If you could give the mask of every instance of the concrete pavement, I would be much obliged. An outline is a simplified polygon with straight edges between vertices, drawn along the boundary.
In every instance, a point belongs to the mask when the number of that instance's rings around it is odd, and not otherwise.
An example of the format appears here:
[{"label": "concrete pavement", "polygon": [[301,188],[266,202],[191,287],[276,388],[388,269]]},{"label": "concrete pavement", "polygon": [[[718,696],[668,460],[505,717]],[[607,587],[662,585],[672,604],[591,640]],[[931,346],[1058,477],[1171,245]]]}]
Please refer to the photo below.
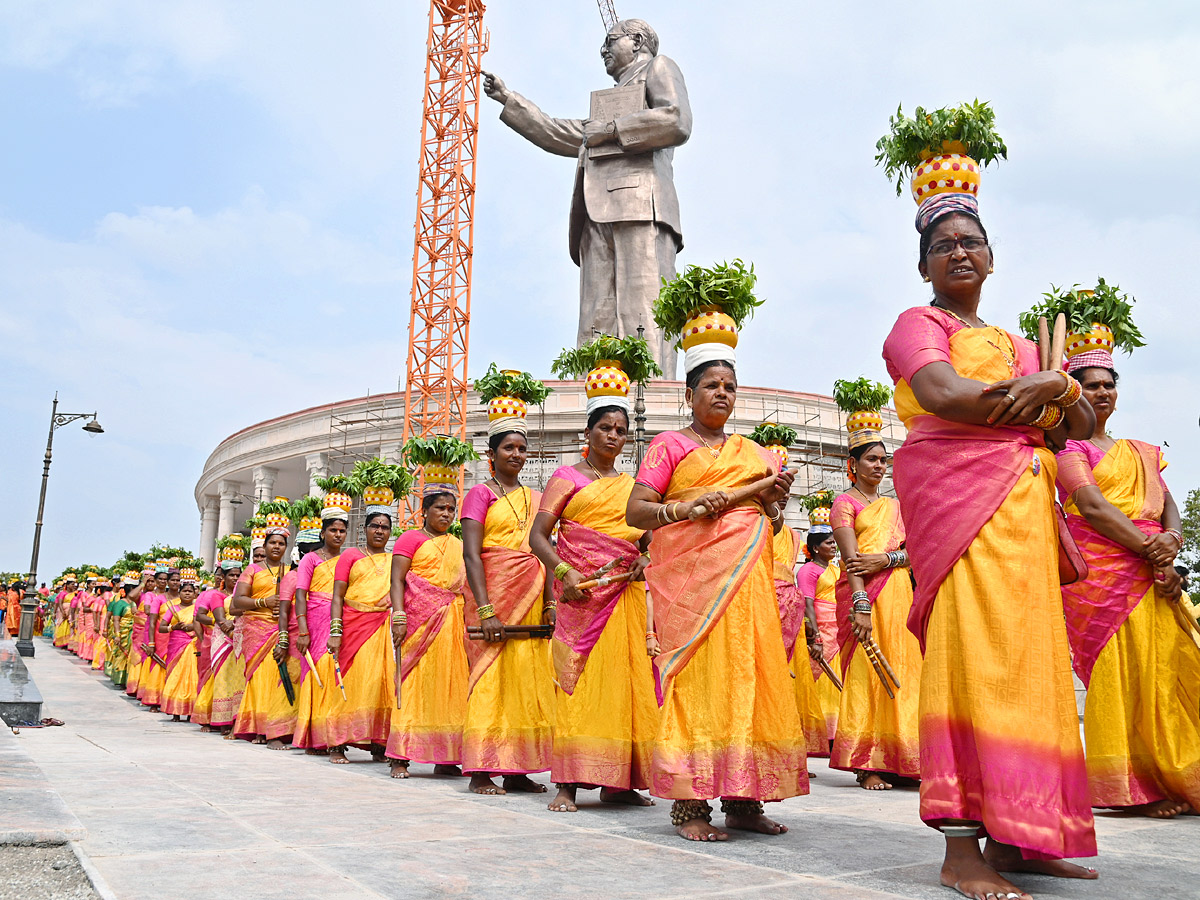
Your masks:
[{"label": "concrete pavement", "polygon": [[[791,827],[789,834],[773,838],[735,833],[727,844],[687,845],[672,832],[664,802],[652,810],[601,806],[585,791],[579,814],[550,813],[547,794],[483,798],[465,792],[466,779],[435,778],[421,765],[407,782],[389,780],[386,768],[353,751],[350,766],[334,767],[326,759],[230,741],[143,710],[74,658],[39,640],[30,669],[45,698],[45,714],[65,720],[66,726],[23,732],[16,738],[88,833],[79,845],[106,888],[121,900],[203,898],[502,898],[525,897],[682,898],[752,897],[874,900],[957,896],[936,882],[943,841],[918,821],[915,788],[873,794],[858,789],[852,777],[812,760],[812,794],[771,806],[769,814]],[[1023,875],[1016,880],[1040,898],[1195,898],[1200,895],[1200,817],[1163,821],[1107,813],[1097,816],[1101,880],[1089,883]]]}]

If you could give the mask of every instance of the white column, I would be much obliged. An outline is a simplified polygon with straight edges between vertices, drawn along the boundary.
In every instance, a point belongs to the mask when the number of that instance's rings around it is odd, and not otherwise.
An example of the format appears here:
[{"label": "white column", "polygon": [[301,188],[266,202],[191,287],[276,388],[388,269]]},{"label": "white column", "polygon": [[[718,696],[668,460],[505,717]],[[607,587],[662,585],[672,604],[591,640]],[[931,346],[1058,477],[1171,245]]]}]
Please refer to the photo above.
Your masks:
[{"label": "white column", "polygon": [[256,509],[259,502],[272,500],[275,495],[275,484],[278,473],[278,469],[267,466],[255,466],[252,472],[254,483],[254,497]]},{"label": "white column", "polygon": [[316,478],[326,478],[329,474],[329,453],[321,452],[306,454],[305,463],[309,481],[308,494],[314,496],[320,496],[322,492],[316,483]]},{"label": "white column", "polygon": [[241,491],[242,484],[232,481],[220,481],[218,485],[219,497],[219,507],[217,527],[217,538],[227,536],[235,530],[235,514],[236,510],[233,501]]},{"label": "white column", "polygon": [[212,572],[216,558],[215,543],[217,536],[220,501],[219,495],[204,495],[201,513],[201,529],[199,554],[204,561],[205,568]]}]

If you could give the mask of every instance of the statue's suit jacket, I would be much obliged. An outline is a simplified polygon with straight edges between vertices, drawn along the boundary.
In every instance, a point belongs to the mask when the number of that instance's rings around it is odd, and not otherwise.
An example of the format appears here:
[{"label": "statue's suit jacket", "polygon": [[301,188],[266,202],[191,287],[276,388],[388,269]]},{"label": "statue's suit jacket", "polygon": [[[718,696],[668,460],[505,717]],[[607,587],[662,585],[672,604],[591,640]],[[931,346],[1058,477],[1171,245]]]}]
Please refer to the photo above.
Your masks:
[{"label": "statue's suit jacket", "polygon": [[631,67],[619,78],[618,85],[644,82],[646,91],[646,109],[616,119],[616,138],[624,154],[591,160],[583,143],[583,119],[550,118],[526,98],[510,92],[500,120],[544,150],[563,156],[577,156],[578,164],[570,217],[569,244],[572,260],[580,265],[580,242],[586,220],[601,223],[644,221],[662,224],[673,232],[677,251],[683,247],[678,200],[673,180],[673,148],[688,141],[692,126],[692,116],[683,77],[677,65],[669,57],[657,56]]}]

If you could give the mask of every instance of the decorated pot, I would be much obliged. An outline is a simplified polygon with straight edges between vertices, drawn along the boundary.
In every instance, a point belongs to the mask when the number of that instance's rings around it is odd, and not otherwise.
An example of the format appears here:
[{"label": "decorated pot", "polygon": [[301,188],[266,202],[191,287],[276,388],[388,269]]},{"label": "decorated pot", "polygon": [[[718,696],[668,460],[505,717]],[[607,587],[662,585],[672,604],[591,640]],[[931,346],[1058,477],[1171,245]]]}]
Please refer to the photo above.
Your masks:
[{"label": "decorated pot", "polygon": [[290,521],[286,515],[281,513],[270,513],[266,515],[266,525],[267,529],[278,528],[290,529]]},{"label": "decorated pot", "polygon": [[302,516],[299,521],[298,526],[300,530],[319,530],[322,526],[322,519],[318,516]]},{"label": "decorated pot", "polygon": [[779,444],[769,444],[764,448],[779,459],[781,466],[781,470],[786,468],[789,463],[789,458],[788,449],[785,445]]},{"label": "decorated pot", "polygon": [[736,325],[733,319],[716,307],[704,307],[686,321],[682,333],[682,346],[684,350],[701,343],[718,343],[733,347],[737,347],[738,339]]},{"label": "decorated pot", "polygon": [[422,468],[425,484],[457,484],[459,476],[460,468],[433,463],[427,463]]},{"label": "decorated pot", "polygon": [[488,418],[489,422],[504,418],[525,418],[527,411],[527,405],[521,400],[515,397],[506,395],[499,395],[488,402]]},{"label": "decorated pot", "polygon": [[391,506],[395,498],[394,491],[389,487],[368,487],[363,490],[363,500],[365,505],[370,506]]},{"label": "decorated pot", "polygon": [[595,368],[588,372],[585,383],[585,391],[588,398],[607,396],[624,397],[628,395],[630,384],[630,380],[619,361],[611,360],[599,360]]},{"label": "decorated pot", "polygon": [[921,162],[914,170],[911,182],[913,199],[919,204],[929,197],[937,194],[955,192],[976,195],[981,181],[981,166],[965,153],[965,147],[959,142],[944,142],[940,150],[926,150]]},{"label": "decorated pot", "polygon": [[831,508],[823,506],[817,507],[810,511],[808,515],[810,526],[821,525],[830,525]]},{"label": "decorated pot", "polygon": [[193,568],[182,568],[180,572],[181,581],[188,582],[196,582],[198,578],[197,570]]},{"label": "decorated pot", "polygon": [[1068,359],[1085,352],[1094,351],[1106,351],[1111,353],[1115,345],[1113,331],[1107,326],[1098,322],[1093,322],[1090,330],[1085,333],[1068,333],[1065,350]]},{"label": "decorated pot", "polygon": [[266,536],[266,526],[258,526],[251,529],[251,537],[253,541],[261,542],[265,542]]},{"label": "decorated pot", "polygon": [[849,447],[852,449],[859,446],[881,440],[881,433],[883,426],[883,418],[878,410],[862,410],[849,415],[847,419],[847,429],[849,433]]},{"label": "decorated pot", "polygon": [[219,557],[223,561],[235,561],[242,562],[245,558],[245,551],[240,546],[228,546],[221,549]]},{"label": "decorated pot", "polygon": [[353,499],[347,494],[340,491],[330,491],[323,497],[323,504],[324,508],[334,508],[342,510],[349,513],[353,506]]}]

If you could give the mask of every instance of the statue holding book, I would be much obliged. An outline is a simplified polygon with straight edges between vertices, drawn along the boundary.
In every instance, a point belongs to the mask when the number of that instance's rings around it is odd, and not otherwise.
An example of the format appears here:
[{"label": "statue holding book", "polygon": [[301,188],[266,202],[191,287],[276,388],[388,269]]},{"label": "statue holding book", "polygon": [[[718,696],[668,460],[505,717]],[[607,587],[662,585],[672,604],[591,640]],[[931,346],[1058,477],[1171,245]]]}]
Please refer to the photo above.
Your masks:
[{"label": "statue holding book", "polygon": [[636,18],[619,21],[607,35],[600,54],[617,87],[592,92],[588,119],[551,118],[522,95],[509,90],[498,76],[485,72],[484,88],[488,96],[504,105],[500,120],[545,151],[578,159],[570,216],[569,243],[571,257],[580,268],[580,311],[577,345],[587,343],[597,331],[620,337],[636,336],[638,325],[645,326],[648,344],[667,377],[675,376],[674,336],[665,336],[655,325],[651,310],[663,280],[675,277],[675,255],[684,246],[672,165],[674,148],[688,141],[693,122],[682,72],[672,60],[658,54],[659,37],[647,23]]}]

